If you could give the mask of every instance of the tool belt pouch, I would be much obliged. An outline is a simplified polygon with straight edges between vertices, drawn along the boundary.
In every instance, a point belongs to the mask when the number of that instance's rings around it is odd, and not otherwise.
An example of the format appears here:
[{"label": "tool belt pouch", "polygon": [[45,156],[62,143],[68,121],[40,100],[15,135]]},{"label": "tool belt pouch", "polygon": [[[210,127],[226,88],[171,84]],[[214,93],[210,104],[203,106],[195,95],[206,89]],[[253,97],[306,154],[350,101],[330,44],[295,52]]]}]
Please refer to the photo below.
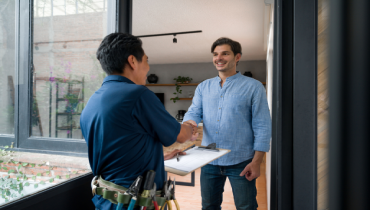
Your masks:
[{"label": "tool belt pouch", "polygon": [[[127,190],[127,188],[126,188],[104,180],[99,176],[99,177],[95,185],[96,187],[95,191],[97,195],[101,195],[103,198],[108,200],[112,203],[116,204],[120,203],[124,204],[124,207],[128,207],[129,204],[131,200],[132,196],[128,194],[124,194]],[[150,197],[145,198],[138,195],[137,198],[136,205],[135,203],[135,208],[139,206],[146,206],[148,210],[149,209],[154,209],[154,206]],[[163,197],[159,197],[157,196],[162,194],[162,191],[156,191],[156,200],[159,206],[163,206],[167,200]]]}]

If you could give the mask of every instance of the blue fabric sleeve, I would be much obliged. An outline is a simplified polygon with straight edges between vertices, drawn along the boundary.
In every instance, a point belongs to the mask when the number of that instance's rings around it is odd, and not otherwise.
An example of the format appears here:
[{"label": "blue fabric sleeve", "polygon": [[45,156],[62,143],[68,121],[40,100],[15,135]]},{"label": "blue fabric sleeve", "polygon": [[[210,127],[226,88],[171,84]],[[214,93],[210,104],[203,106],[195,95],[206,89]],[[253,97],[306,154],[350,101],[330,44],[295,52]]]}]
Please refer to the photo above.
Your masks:
[{"label": "blue fabric sleeve", "polygon": [[190,120],[194,120],[198,125],[203,118],[203,114],[202,97],[201,88],[201,84],[197,86],[194,96],[192,100],[192,103],[185,115],[183,121],[184,122]]},{"label": "blue fabric sleeve", "polygon": [[166,111],[163,105],[156,95],[148,89],[144,91],[138,99],[133,110],[133,116],[148,134],[152,136],[154,139],[158,139],[164,146],[169,146],[176,142],[178,134],[180,133],[181,128],[181,124],[173,117]]},{"label": "blue fabric sleeve", "polygon": [[259,151],[268,152],[270,148],[271,128],[272,128],[271,121],[270,112],[268,106],[265,89],[261,83],[257,87],[252,99],[252,127],[254,135],[254,150]]}]

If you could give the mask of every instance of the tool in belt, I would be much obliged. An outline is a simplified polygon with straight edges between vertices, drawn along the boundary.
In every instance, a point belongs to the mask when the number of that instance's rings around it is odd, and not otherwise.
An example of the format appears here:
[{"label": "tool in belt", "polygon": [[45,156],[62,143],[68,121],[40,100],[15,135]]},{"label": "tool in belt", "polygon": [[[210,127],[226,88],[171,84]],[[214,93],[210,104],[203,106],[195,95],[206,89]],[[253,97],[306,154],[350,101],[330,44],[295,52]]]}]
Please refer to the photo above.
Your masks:
[{"label": "tool in belt", "polygon": [[[124,187],[105,180],[100,176],[95,176],[91,183],[92,191],[93,195],[97,194],[102,196],[103,198],[108,200],[112,203],[117,204],[123,204],[124,207],[128,207],[133,196],[128,193],[129,189]],[[155,200],[158,206],[164,206],[167,200],[172,198],[172,195],[168,195],[165,197],[161,190],[156,191],[152,189],[149,197],[142,197],[140,193],[137,198],[134,209],[140,206],[144,207],[148,210],[155,209],[153,202]],[[166,181],[164,186],[169,186]],[[134,182],[131,186],[132,186],[136,183]]]},{"label": "tool in belt", "polygon": [[165,183],[164,190],[164,197],[166,198],[166,202],[165,203],[162,207],[161,210],[164,210],[166,203],[167,205],[169,210],[173,210],[172,209],[171,199],[174,202],[177,210],[181,210],[180,209],[179,205],[175,197],[175,177],[173,183],[170,178],[169,176],[169,180]]}]

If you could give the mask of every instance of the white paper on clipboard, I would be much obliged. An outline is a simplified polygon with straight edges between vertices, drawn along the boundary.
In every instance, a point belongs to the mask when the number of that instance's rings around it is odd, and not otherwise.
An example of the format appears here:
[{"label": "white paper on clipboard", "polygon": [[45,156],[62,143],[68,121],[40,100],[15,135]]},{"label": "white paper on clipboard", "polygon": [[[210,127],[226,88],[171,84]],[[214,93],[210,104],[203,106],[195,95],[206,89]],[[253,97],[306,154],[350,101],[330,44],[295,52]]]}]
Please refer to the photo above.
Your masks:
[{"label": "white paper on clipboard", "polygon": [[199,147],[195,147],[191,149],[186,151],[186,155],[183,155],[179,156],[180,160],[178,163],[176,158],[173,158],[169,160],[164,161],[165,165],[165,170],[172,173],[184,176],[185,175],[192,172],[193,171],[227,154],[231,150],[219,149],[219,152],[203,150],[198,150],[197,148]]}]

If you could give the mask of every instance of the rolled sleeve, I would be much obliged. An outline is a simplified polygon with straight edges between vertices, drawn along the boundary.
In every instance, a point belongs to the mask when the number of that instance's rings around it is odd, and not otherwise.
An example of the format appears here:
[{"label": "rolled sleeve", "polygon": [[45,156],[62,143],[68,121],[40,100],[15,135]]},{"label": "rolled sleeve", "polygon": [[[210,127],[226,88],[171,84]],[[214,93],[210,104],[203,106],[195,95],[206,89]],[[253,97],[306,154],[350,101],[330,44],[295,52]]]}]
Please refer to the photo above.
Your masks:
[{"label": "rolled sleeve", "polygon": [[254,135],[254,143],[253,147],[255,151],[259,151],[268,152],[270,148],[271,130],[272,125],[271,124],[271,119],[267,101],[265,89],[261,83],[256,89],[255,93],[252,99],[252,127]]},{"label": "rolled sleeve", "polygon": [[192,103],[185,115],[183,121],[193,120],[194,121],[198,124],[200,123],[203,117],[202,97],[201,85],[200,83],[196,89],[194,96],[192,100]]}]

